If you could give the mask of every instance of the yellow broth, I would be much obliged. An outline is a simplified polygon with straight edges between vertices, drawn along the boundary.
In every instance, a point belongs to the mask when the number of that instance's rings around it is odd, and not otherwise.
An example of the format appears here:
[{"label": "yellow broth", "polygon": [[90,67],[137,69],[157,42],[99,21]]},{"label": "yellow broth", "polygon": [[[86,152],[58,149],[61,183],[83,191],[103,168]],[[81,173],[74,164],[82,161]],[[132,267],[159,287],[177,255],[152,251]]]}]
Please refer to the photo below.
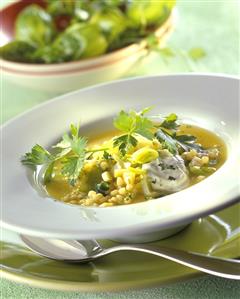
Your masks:
[{"label": "yellow broth", "polygon": [[[227,149],[225,144],[222,139],[212,132],[202,128],[192,125],[184,124],[178,129],[178,134],[190,134],[196,137],[196,142],[200,144],[205,148],[217,147],[219,150],[218,162],[214,166],[217,170],[225,162],[227,155]],[[73,194],[79,190],[79,185],[72,186],[68,183],[67,178],[64,178],[61,174],[60,168],[61,166],[60,162],[55,163],[53,179],[47,183],[45,187],[49,196],[64,202],[64,198],[69,194]],[[101,145],[105,142],[111,139],[115,136],[119,136],[119,132],[115,130],[105,132],[97,136],[89,138],[88,147],[92,147]],[[83,185],[86,183],[86,186],[92,186],[93,189],[95,184],[99,181],[101,174],[97,168],[95,174],[95,175],[90,178],[87,178]],[[138,190],[137,195],[133,202],[140,202],[145,200],[145,198],[141,187],[141,183],[137,183],[137,188]],[[190,185],[197,183],[196,175],[189,174],[190,178]],[[69,203],[78,204],[78,201],[74,199]],[[87,192],[86,188],[82,186],[84,192]]]}]

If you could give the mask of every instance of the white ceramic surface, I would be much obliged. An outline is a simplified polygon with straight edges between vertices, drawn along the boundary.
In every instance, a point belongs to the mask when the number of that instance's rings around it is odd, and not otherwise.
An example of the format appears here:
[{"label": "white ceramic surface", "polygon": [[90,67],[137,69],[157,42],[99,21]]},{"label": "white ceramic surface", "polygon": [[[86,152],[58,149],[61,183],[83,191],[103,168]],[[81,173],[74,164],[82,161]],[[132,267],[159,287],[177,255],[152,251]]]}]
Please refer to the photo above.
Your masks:
[{"label": "white ceramic surface", "polygon": [[[77,239],[102,238],[111,238],[118,239],[135,237],[141,234],[146,234],[182,226],[201,216],[209,214],[237,201],[240,195],[239,178],[239,79],[221,76],[191,74],[185,75],[176,75],[136,78],[114,82],[80,90],[60,97],[39,106],[5,124],[2,129],[2,178],[2,225],[6,228],[21,233],[44,237]],[[140,109],[147,106],[154,106],[153,113],[160,113],[164,115],[171,112],[175,112],[180,116],[188,121],[208,129],[220,135],[226,142],[228,149],[228,160],[218,171],[202,182],[177,193],[162,198],[131,205],[103,208],[70,206],[51,199],[40,197],[30,184],[26,174],[26,167],[22,166],[20,162],[21,155],[28,151],[36,142],[44,146],[49,146],[65,132],[71,122],[82,121],[82,131],[87,130],[95,133],[109,129],[110,118],[122,109]]]}]

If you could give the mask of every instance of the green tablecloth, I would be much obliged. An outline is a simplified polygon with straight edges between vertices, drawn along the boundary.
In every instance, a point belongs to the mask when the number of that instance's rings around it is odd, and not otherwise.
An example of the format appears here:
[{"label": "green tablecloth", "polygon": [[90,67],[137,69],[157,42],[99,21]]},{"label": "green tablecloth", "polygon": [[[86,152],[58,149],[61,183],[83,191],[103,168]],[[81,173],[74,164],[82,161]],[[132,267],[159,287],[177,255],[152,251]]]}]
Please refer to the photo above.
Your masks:
[{"label": "green tablecloth", "polygon": [[[226,74],[239,75],[240,71],[240,36],[239,32],[240,4],[240,0],[178,0],[178,8],[176,28],[169,41],[168,45],[174,48],[179,49],[188,50],[193,47],[203,47],[207,54],[204,58],[194,63],[190,63],[179,54],[165,63],[157,53],[153,53],[146,58],[134,69],[127,76],[187,72],[191,71],[198,72],[225,73]],[[158,298],[171,299],[178,298],[191,299],[189,298],[219,299],[240,298],[240,286],[238,282],[224,279],[206,276],[203,278],[197,279],[187,282],[160,288],[153,288],[145,290],[121,292],[122,293],[105,293],[93,294],[61,292],[37,289],[7,281],[2,278],[1,285],[1,294],[3,299],[8,298],[14,299],[27,298],[41,299],[46,298],[69,298],[87,298],[92,299],[96,298],[100,299],[109,298]],[[1,76],[1,92],[2,122],[3,122],[32,107],[49,99],[52,95],[45,93],[37,93],[17,86],[5,80],[4,76]],[[12,2],[8,0],[4,0],[1,5]]]}]

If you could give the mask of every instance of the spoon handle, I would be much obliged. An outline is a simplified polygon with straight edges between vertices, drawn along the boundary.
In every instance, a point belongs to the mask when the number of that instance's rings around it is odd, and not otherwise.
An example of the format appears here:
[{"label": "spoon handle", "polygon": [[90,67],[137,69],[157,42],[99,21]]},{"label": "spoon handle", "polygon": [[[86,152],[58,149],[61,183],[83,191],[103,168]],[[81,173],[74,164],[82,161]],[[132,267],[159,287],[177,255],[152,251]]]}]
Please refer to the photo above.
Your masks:
[{"label": "spoon handle", "polygon": [[200,271],[213,275],[230,279],[240,280],[240,260],[228,259],[221,258],[209,256],[197,253],[192,252],[188,252],[176,249],[170,248],[160,247],[156,247],[149,245],[133,244],[135,245],[121,245],[105,249],[100,253],[99,252],[98,256],[102,256],[114,252],[124,250],[140,251],[141,252],[148,253],[159,256],[178,263]]}]

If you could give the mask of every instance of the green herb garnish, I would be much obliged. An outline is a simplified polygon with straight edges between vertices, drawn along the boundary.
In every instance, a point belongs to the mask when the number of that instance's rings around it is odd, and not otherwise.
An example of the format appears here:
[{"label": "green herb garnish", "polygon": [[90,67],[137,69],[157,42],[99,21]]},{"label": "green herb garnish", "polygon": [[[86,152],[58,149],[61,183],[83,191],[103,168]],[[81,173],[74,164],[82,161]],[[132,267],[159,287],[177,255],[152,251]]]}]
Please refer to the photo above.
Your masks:
[{"label": "green herb garnish", "polygon": [[55,152],[51,153],[39,145],[35,145],[30,153],[26,153],[21,161],[25,165],[37,166],[38,165],[46,165],[46,170],[44,176],[44,182],[51,180],[53,170],[54,162],[61,159],[63,165],[62,170],[62,174],[67,176],[71,185],[75,184],[76,180],[81,172],[86,153],[86,149],[87,141],[84,137],[80,137],[78,134],[79,127],[71,124],[70,131],[70,135],[66,134],[63,135],[61,142],[54,146]]},{"label": "green herb garnish", "polygon": [[[164,118],[157,116],[146,117],[145,114],[149,112],[151,108],[146,108],[139,112],[131,110],[130,112],[121,111],[114,120],[114,126],[124,134],[113,139],[113,147],[117,147],[120,154],[119,159],[124,161],[126,154],[137,146],[139,135],[150,140],[157,139],[161,143],[162,147],[166,149],[175,156],[184,151],[189,151],[194,148],[197,152],[204,152],[205,150],[202,146],[196,143],[196,137],[191,135],[177,135],[177,130],[179,126],[178,122],[178,118],[176,114],[172,113]],[[63,135],[61,141],[52,147],[52,151],[49,151],[37,144],[33,147],[31,151],[25,154],[21,161],[25,165],[35,167],[39,165],[44,166],[44,183],[49,182],[52,178],[55,167],[55,162],[58,161],[57,168],[60,164],[60,169],[63,176],[66,177],[71,185],[75,184],[83,168],[85,161],[90,159],[94,153],[103,151],[102,159],[109,160],[113,160],[110,149],[106,147],[100,147],[92,149],[87,148],[87,139],[79,135],[79,126],[71,124],[70,128],[70,132]],[[150,118],[159,118],[163,121],[159,124],[154,124]],[[96,187],[100,190],[104,186],[107,188],[106,184],[102,184]],[[108,190],[102,190],[103,193]]]},{"label": "green herb garnish", "polygon": [[45,165],[46,169],[44,175],[44,181],[45,183],[50,181],[53,173],[54,164],[58,159],[62,165],[61,171],[63,175],[67,177],[70,184],[73,185],[77,182],[76,181],[80,174],[84,164],[85,159],[88,158],[87,154],[91,154],[95,152],[104,151],[106,156],[107,155],[111,156],[106,152],[108,148],[87,149],[87,138],[79,136],[79,125],[75,126],[74,124],[70,124],[70,134],[64,134],[60,142],[52,147],[53,149],[53,153],[51,153],[39,145],[35,145],[30,152],[25,154],[21,161],[25,165],[31,166],[35,167],[39,165]]},{"label": "green herb garnish", "polygon": [[122,111],[117,116],[114,121],[114,126],[125,134],[118,137],[114,139],[114,147],[118,147],[122,155],[125,156],[126,154],[132,147],[136,147],[137,143],[137,139],[133,135],[138,134],[146,138],[151,140],[154,136],[152,132],[154,126],[153,122],[144,116],[151,108],[146,108],[140,112],[132,111],[128,112]]},{"label": "green herb garnish", "polygon": [[175,154],[173,155],[177,154],[178,150],[176,140],[169,135],[165,133],[162,129],[158,129],[158,130],[155,134],[155,136],[161,144],[162,144],[163,148],[167,149],[170,153]]},{"label": "green herb garnish", "polygon": [[40,146],[41,145],[36,144],[29,153],[26,153],[21,161],[24,165],[34,166],[39,165],[41,165],[52,162],[55,158],[52,154],[50,154],[47,150]]},{"label": "green herb garnish", "polygon": [[177,116],[175,113],[170,113],[172,114],[169,114],[161,124],[160,127],[168,129],[176,130],[178,127],[179,126],[177,122],[178,117]]}]

